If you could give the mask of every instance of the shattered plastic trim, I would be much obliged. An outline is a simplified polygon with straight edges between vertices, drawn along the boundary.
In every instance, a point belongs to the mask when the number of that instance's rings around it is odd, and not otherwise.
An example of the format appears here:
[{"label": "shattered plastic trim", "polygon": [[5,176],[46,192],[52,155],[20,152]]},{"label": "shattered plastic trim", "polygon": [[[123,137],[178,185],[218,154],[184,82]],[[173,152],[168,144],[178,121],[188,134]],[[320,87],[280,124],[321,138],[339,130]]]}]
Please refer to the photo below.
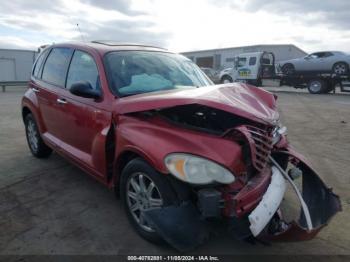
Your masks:
[{"label": "shattered plastic trim", "polygon": [[250,229],[253,235],[256,236],[260,234],[260,233],[270,221],[272,217],[276,212],[280,205],[283,199],[284,194],[286,190],[286,183],[284,178],[280,171],[276,167],[272,166],[272,175],[271,182],[269,186],[262,199],[258,205],[251,213],[248,217],[250,224]]}]

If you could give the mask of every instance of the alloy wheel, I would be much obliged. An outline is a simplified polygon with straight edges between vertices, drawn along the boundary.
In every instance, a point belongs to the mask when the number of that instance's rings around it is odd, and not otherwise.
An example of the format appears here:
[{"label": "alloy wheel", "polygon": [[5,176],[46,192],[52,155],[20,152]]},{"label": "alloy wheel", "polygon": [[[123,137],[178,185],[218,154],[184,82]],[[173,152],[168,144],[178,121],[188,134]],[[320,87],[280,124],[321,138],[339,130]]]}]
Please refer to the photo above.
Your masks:
[{"label": "alloy wheel", "polygon": [[334,73],[338,74],[339,75],[345,74],[347,70],[346,65],[342,63],[338,63],[340,64],[336,64],[334,67]]},{"label": "alloy wheel", "polygon": [[139,226],[146,231],[150,232],[154,232],[154,230],[147,222],[144,218],[142,211],[153,208],[160,208],[163,204],[163,200],[159,191],[156,185],[149,176],[143,173],[138,172],[133,174],[132,174],[127,182],[127,186],[126,195],[128,207],[133,217]]},{"label": "alloy wheel", "polygon": [[27,133],[28,139],[30,146],[35,153],[38,149],[38,145],[39,141],[38,134],[35,124],[32,120],[29,120],[27,126]]}]

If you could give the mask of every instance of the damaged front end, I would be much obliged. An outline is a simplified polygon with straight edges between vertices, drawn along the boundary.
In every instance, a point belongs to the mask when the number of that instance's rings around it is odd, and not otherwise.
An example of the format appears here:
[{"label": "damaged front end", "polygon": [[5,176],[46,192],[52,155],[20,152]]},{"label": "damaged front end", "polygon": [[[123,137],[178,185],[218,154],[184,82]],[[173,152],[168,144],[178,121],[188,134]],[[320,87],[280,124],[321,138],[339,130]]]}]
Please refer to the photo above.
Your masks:
[{"label": "damaged front end", "polygon": [[[214,107],[200,101],[191,98],[190,103],[150,109],[131,113],[132,117],[147,123],[147,132],[153,137],[143,135],[144,139],[159,139],[153,134],[164,134],[167,140],[172,139],[173,143],[168,143],[160,149],[159,157],[164,161],[164,170],[172,175],[168,179],[174,179],[190,187],[191,191],[190,197],[182,199],[173,205],[143,211],[143,216],[159,235],[175,248],[182,251],[190,250],[206,241],[213,231],[212,222],[220,220],[225,223],[229,231],[234,237],[242,240],[283,241],[296,241],[312,239],[330,220],[341,208],[339,197],[327,187],[308,162],[289,145],[285,135],[286,128],[278,126],[273,103],[267,104],[260,103],[260,112],[266,112],[264,120],[254,118],[238,110]],[[290,220],[282,208],[290,188],[300,208],[292,214],[294,219]],[[239,101],[240,109],[253,107],[253,99],[241,96],[248,101],[243,108],[243,102]],[[220,101],[234,101],[227,96],[220,96]],[[185,170],[184,165],[189,162],[194,164]],[[152,144],[160,143],[156,140]]]},{"label": "damaged front end", "polygon": [[[196,247],[205,241],[210,236],[210,225],[203,218],[223,217],[226,221],[231,234],[238,239],[250,241],[254,238],[265,241],[298,241],[312,239],[330,220],[341,208],[339,198],[323,182],[307,162],[303,161],[301,157],[290,148],[272,152],[267,162],[267,167],[252,179],[238,192],[231,190],[228,186],[219,189],[209,188],[198,190],[197,206],[187,201],[181,205],[168,207],[158,210],[152,210],[145,212],[146,217],[161,235],[173,246],[180,250],[186,250]],[[288,183],[298,197],[301,207],[298,221],[285,221],[280,208]],[[301,193],[292,179],[302,178],[302,188]],[[281,166],[286,166],[286,162],[293,167],[287,171]]]}]

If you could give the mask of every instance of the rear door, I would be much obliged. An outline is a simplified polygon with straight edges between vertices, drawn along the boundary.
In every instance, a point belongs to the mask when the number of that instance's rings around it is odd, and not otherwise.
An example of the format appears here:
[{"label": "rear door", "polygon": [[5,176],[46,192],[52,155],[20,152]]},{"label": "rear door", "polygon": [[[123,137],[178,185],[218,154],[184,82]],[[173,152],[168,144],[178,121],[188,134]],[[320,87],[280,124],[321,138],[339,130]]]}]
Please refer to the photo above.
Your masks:
[{"label": "rear door", "polygon": [[62,130],[64,130],[65,126],[62,118],[64,109],[59,100],[60,94],[64,91],[66,74],[68,69],[69,62],[73,52],[70,48],[57,47],[46,51],[49,52],[42,69],[38,66],[39,58],[34,70],[34,75],[38,76],[30,84],[37,95],[42,119],[43,120],[44,128],[42,135],[44,139],[55,146],[59,146],[63,138]]}]

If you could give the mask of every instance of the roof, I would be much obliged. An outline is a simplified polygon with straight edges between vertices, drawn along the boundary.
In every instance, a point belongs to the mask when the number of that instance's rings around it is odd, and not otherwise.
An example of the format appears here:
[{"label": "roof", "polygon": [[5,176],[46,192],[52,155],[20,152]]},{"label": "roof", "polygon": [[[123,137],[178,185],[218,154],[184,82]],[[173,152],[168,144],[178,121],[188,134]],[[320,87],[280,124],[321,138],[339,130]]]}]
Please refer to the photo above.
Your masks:
[{"label": "roof", "polygon": [[94,41],[92,42],[71,42],[54,44],[51,46],[59,47],[84,48],[88,49],[92,49],[98,52],[103,55],[104,54],[108,52],[115,51],[137,51],[135,50],[144,51],[170,52],[162,48],[149,45],[133,43],[127,43],[108,41]]},{"label": "roof", "polygon": [[167,49],[159,47],[153,45],[141,44],[135,43],[123,42],[119,42],[108,40],[93,40],[95,41],[91,41],[91,43],[100,44],[110,46],[135,46],[150,47],[157,48],[165,50]]},{"label": "roof", "polygon": [[256,45],[244,46],[230,47],[222,48],[210,49],[193,51],[180,52],[183,54],[187,54],[201,52],[206,52],[221,51],[233,49],[247,48],[251,48],[268,47],[279,47],[283,46],[288,47],[292,47],[306,54],[308,54],[307,53],[298,47],[292,44],[267,44],[265,45]]}]

